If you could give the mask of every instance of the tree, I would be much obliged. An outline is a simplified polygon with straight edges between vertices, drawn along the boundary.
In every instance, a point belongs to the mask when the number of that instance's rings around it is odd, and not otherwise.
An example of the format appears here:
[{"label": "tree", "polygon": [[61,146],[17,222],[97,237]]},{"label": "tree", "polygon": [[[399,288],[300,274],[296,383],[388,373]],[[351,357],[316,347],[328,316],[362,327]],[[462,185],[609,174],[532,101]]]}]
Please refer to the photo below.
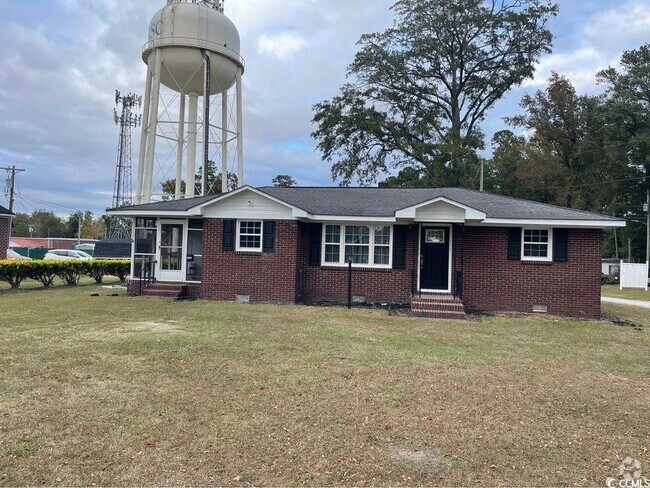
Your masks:
[{"label": "tree", "polygon": [[67,227],[67,237],[74,238],[79,237],[79,222],[81,217],[81,239],[95,239],[99,240],[104,238],[106,232],[104,219],[99,216],[96,220],[92,211],[87,210],[85,211],[78,211],[71,214],[68,218],[66,223]]},{"label": "tree", "polygon": [[[222,174],[216,170],[216,164],[211,159],[208,163],[207,178],[207,195],[214,195],[222,193]],[[162,182],[163,199],[167,200],[175,196],[176,178]],[[197,170],[195,177],[195,195],[202,195],[202,165]],[[238,187],[238,182],[237,175],[229,172],[228,175],[228,191],[232,191]],[[181,181],[181,193],[186,194],[186,181]]]},{"label": "tree", "polygon": [[507,0],[487,2],[479,0],[400,0],[392,7],[397,16],[393,26],[384,32],[363,35],[359,43],[361,47],[347,73],[353,82],[344,85],[335,98],[316,104],[313,122],[318,126],[313,135],[327,162],[332,162],[332,176],[348,185],[355,176],[361,183],[372,183],[380,173],[412,167],[430,185],[468,185],[476,183],[480,160],[475,153],[484,146],[480,124],[489,110],[510,88],[533,76],[534,67],[540,56],[551,51],[552,36],[546,27],[548,20],[558,12],[557,6],[546,0]]},{"label": "tree", "polygon": [[[598,81],[608,85],[607,94],[609,98],[607,105],[609,123],[607,129],[615,145],[611,148],[616,154],[617,160],[623,162],[631,177],[625,186],[632,192],[621,196],[631,218],[628,227],[622,234],[626,236],[633,236],[637,246],[633,253],[637,257],[647,259],[650,254],[650,230],[643,226],[640,208],[644,202],[650,202],[650,44],[645,44],[635,50],[624,52],[621,57],[619,69],[610,67],[598,73]],[[645,249],[641,249],[641,243],[647,244]],[[650,218],[644,224],[650,225]]]},{"label": "tree", "polygon": [[288,175],[280,174],[273,178],[272,183],[274,187],[285,188],[293,187],[297,183],[295,179]]},{"label": "tree", "polygon": [[601,183],[605,168],[602,101],[595,97],[579,96],[570,81],[565,77],[553,72],[545,89],[523,97],[520,106],[525,110],[523,114],[505,119],[510,125],[527,133],[528,138],[518,137],[506,132],[497,133],[493,141],[495,147],[493,163],[501,178],[501,189],[513,196],[531,198],[539,201],[588,210],[602,210],[607,201],[600,198],[603,194],[593,191],[593,185]]},{"label": "tree", "polygon": [[14,222],[13,232],[13,236],[18,237],[29,237],[31,236],[40,238],[57,237],[68,237],[68,230],[64,221],[52,212],[44,210],[34,210],[31,215],[25,214],[18,214]]}]

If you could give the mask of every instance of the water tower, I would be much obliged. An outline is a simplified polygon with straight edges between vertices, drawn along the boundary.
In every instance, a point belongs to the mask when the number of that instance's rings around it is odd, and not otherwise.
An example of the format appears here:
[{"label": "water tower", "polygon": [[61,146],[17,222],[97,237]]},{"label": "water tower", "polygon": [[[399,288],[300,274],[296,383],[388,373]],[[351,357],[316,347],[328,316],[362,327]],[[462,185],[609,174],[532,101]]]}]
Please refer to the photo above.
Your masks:
[{"label": "water tower", "polygon": [[[154,15],[149,28],[149,41],[144,45],[142,57],[148,67],[142,124],[142,133],[136,187],[136,200],[140,203],[148,203],[164,193],[176,199],[194,197],[197,193],[206,194],[211,190],[207,186],[208,161],[221,161],[222,191],[227,191],[228,174],[236,174],[238,187],[243,185],[242,78],[245,63],[240,55],[240,36],[235,26],[223,13],[223,0],[167,0],[167,5]],[[199,188],[195,189],[196,170],[199,165],[203,168]],[[232,97],[228,92],[235,86],[235,93]],[[165,91],[173,97],[165,99]],[[163,182],[167,183],[167,189],[163,192]]]}]

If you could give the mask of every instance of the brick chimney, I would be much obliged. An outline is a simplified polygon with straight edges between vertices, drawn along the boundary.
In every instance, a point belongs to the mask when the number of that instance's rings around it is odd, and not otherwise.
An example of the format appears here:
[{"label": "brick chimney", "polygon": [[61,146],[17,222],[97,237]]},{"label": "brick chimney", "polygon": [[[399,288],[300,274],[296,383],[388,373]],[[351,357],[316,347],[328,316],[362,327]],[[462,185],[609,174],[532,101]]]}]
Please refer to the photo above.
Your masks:
[{"label": "brick chimney", "polygon": [[378,184],[378,188],[388,188],[390,187],[388,182],[386,181],[380,181]]}]

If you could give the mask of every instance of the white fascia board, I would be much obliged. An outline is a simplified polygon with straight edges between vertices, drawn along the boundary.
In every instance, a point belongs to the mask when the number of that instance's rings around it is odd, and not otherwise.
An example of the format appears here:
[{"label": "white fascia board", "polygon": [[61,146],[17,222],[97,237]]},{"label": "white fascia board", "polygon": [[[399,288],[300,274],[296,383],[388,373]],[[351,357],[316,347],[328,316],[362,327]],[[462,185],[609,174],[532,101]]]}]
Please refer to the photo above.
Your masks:
[{"label": "white fascia board", "polygon": [[466,224],[469,226],[490,226],[513,227],[529,226],[548,227],[584,228],[606,229],[611,228],[620,228],[626,226],[626,222],[618,220],[614,221],[608,220],[555,220],[533,219],[501,219],[489,218],[479,222]]},{"label": "white fascia board", "polygon": [[136,218],[139,217],[176,217],[180,218],[199,217],[201,216],[200,212],[196,212],[194,208],[189,211],[167,211],[145,210],[114,210],[106,212],[108,216],[115,216]]},{"label": "white fascia board", "polygon": [[437,197],[427,201],[416,205],[399,210],[396,213],[396,218],[406,218],[415,219],[417,209],[439,202],[443,202],[462,209],[466,211],[466,220],[484,220],[488,216],[483,212],[445,197]]},{"label": "white fascia board", "polygon": [[0,218],[13,218],[14,216],[15,215],[9,214],[0,214]]},{"label": "white fascia board", "polygon": [[319,215],[313,215],[309,217],[309,220],[316,222],[348,222],[371,223],[394,223],[398,220],[393,217],[374,217],[352,216],[341,216]]},{"label": "white fascia board", "polygon": [[246,185],[231,192],[217,196],[213,199],[209,201],[192,208],[192,210],[201,210],[206,207],[227,199],[240,193],[247,190],[252,192],[255,194],[268,199],[291,209],[293,216],[297,218],[310,216],[307,212],[284,201],[267,194],[249,185]]}]

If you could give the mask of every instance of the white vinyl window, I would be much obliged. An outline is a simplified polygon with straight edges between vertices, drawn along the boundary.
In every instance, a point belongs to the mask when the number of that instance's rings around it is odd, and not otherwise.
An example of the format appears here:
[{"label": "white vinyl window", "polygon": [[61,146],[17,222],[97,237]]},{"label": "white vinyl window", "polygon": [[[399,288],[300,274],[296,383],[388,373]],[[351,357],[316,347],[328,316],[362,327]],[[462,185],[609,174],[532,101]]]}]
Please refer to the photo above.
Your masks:
[{"label": "white vinyl window", "polygon": [[242,221],[237,222],[237,251],[262,251],[262,221]]},{"label": "white vinyl window", "polygon": [[548,229],[543,229],[525,228],[523,230],[522,249],[522,260],[541,261],[552,261],[552,231]]},{"label": "white vinyl window", "polygon": [[322,264],[328,266],[342,266],[346,264],[349,256],[354,266],[376,267],[391,267],[392,255],[392,225],[353,225],[325,224],[323,235]]}]

